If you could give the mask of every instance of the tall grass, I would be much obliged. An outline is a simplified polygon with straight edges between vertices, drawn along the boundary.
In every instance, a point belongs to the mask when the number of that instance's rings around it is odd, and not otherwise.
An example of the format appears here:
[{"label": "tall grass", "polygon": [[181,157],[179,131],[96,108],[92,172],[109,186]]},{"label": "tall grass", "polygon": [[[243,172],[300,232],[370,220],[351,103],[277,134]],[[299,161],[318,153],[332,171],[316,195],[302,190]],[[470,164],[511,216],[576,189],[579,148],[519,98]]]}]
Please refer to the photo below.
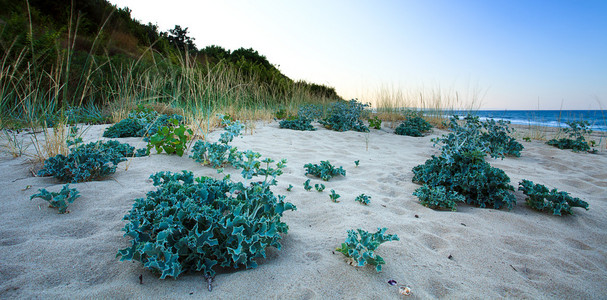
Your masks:
[{"label": "tall grass", "polygon": [[424,88],[412,90],[407,90],[398,86],[390,85],[381,85],[375,91],[363,96],[366,99],[370,102],[372,107],[377,111],[377,116],[384,121],[392,122],[392,126],[397,126],[396,122],[405,118],[407,111],[420,111],[424,113],[424,118],[437,127],[441,127],[446,117],[456,111],[474,111],[479,109],[484,95],[480,90],[467,90],[462,98],[462,93],[451,88],[445,89],[440,86],[429,88]]}]

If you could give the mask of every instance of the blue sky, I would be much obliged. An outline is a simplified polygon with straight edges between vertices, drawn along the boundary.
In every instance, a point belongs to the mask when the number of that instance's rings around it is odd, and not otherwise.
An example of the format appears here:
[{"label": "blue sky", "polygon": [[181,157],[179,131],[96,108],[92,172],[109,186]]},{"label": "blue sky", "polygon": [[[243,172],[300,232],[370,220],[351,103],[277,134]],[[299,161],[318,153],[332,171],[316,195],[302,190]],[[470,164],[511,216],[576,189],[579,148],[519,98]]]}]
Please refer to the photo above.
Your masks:
[{"label": "blue sky", "polygon": [[461,98],[482,97],[482,109],[607,109],[607,0],[540,1],[471,1],[438,0],[414,1],[279,1],[259,0],[255,1],[109,0],[115,5],[132,9],[132,16],[144,23],[153,22],[165,31],[177,24],[188,28],[197,46],[218,45],[231,50],[244,47],[257,50],[289,77],[334,86],[343,98],[357,98],[368,103],[379,88],[389,86],[392,90],[401,89],[406,94],[440,90],[448,94],[458,93]]}]

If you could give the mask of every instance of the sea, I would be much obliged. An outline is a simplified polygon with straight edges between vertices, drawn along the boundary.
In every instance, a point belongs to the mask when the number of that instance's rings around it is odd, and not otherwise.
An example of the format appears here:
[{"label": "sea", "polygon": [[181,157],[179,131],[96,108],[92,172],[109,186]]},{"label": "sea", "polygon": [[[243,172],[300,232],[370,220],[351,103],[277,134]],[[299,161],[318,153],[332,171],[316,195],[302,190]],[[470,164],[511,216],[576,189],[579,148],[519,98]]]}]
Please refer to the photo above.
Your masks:
[{"label": "sea", "polygon": [[[478,110],[470,112],[476,115],[482,120],[491,119],[509,121],[513,124],[542,126],[551,127],[568,127],[566,122],[579,121],[588,121],[592,130],[599,131],[607,131],[607,111],[603,110]],[[453,114],[463,117],[470,111],[455,111]]]}]

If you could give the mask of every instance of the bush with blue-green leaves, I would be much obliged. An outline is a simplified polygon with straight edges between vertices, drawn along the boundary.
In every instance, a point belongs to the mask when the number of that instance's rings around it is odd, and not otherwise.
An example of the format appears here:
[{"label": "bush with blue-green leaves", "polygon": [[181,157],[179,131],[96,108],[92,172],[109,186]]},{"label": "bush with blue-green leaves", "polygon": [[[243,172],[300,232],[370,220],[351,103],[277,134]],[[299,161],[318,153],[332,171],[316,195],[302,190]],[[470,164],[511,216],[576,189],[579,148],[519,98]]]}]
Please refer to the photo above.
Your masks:
[{"label": "bush with blue-green leaves", "polygon": [[590,123],[587,121],[576,121],[572,122],[565,122],[569,127],[564,129],[565,133],[567,133],[569,137],[568,138],[552,139],[546,142],[546,144],[551,145],[560,149],[570,149],[575,152],[586,151],[592,153],[597,153],[596,149],[592,149],[586,140],[584,136],[585,135],[592,133],[592,129],[590,129]]},{"label": "bush with blue-green leaves", "polygon": [[[125,235],[132,238],[130,246],[119,251],[118,256],[123,260],[136,260],[155,273],[159,274],[160,278],[177,277],[186,271],[202,271],[207,278],[214,276],[217,268],[254,268],[258,265],[255,260],[266,256],[266,247],[274,247],[280,249],[281,234],[287,234],[288,225],[280,220],[284,211],[297,209],[294,205],[284,201],[285,197],[281,195],[276,196],[271,190],[285,165],[284,160],[274,165],[271,159],[259,160],[252,154],[243,165],[243,176],[246,182],[234,182],[227,176],[222,180],[205,177],[194,178],[193,173],[185,170],[181,173],[161,172],[151,176],[156,190],[149,192],[145,198],[136,199],[130,212],[123,218],[130,222],[124,227]],[[264,176],[264,181],[250,181],[254,176]]]},{"label": "bush with blue-green leaves", "polygon": [[369,105],[360,103],[355,100],[348,101],[341,101],[332,103],[327,112],[327,116],[318,122],[326,127],[326,128],[337,131],[347,131],[352,130],[362,132],[369,132],[369,128],[365,126],[362,120],[366,114],[365,109]]},{"label": "bush with blue-green leaves", "polygon": [[100,141],[72,147],[68,156],[59,154],[45,160],[43,169],[38,172],[38,176],[52,176],[63,182],[73,183],[89,181],[103,178],[116,172],[117,165],[121,162],[126,161],[126,157],[138,157],[147,155],[146,149],[136,149],[130,145],[111,140],[109,141]]},{"label": "bush with blue-green leaves", "polygon": [[537,184],[529,180],[523,179],[519,184],[519,190],[523,192],[527,197],[525,202],[532,208],[541,211],[551,211],[554,215],[573,214],[571,209],[574,207],[580,207],[588,210],[589,203],[576,197],[572,197],[566,192],[555,189],[549,190],[545,185]]},{"label": "bush with blue-green leaves", "polygon": [[344,243],[336,249],[347,257],[352,259],[356,264],[356,266],[361,267],[367,264],[375,266],[378,273],[382,270],[382,265],[386,263],[383,258],[375,253],[375,251],[382,243],[390,241],[398,241],[399,239],[396,234],[386,234],[387,228],[378,228],[378,231],[372,234],[361,229],[353,230],[348,230],[348,235]]},{"label": "bush with blue-green leaves", "polygon": [[39,192],[31,196],[30,199],[31,200],[35,198],[40,198],[48,202],[50,207],[57,208],[60,214],[66,214],[68,205],[73,202],[76,198],[80,197],[79,192],[76,188],[69,188],[69,184],[65,184],[59,192],[50,192],[45,189],[39,189]]}]

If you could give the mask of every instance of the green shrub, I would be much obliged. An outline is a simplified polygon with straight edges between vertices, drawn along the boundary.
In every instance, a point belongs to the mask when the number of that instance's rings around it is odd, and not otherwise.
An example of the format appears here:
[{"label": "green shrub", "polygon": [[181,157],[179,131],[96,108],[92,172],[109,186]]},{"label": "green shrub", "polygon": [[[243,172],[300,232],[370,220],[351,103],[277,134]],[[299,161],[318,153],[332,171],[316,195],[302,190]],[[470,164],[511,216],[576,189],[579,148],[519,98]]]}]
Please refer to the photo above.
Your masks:
[{"label": "green shrub", "polygon": [[370,130],[366,127],[361,119],[364,113],[364,109],[369,105],[359,103],[355,100],[351,100],[347,102],[336,102],[332,104],[328,111],[328,116],[318,122],[328,128],[337,131],[347,131],[352,130],[362,132],[367,132]]},{"label": "green shrub", "polygon": [[153,147],[158,153],[162,153],[163,149],[168,154],[175,154],[179,156],[183,156],[183,154],[186,149],[187,145],[186,145],[189,138],[193,133],[192,129],[187,128],[183,125],[179,125],[178,119],[172,119],[168,121],[168,125],[160,128],[150,139],[147,146],[148,151]]},{"label": "green shrub", "polygon": [[553,139],[546,142],[546,144],[551,145],[560,149],[572,149],[573,152],[586,151],[593,153],[597,151],[593,149],[591,152],[591,148],[588,143],[584,138],[584,134],[589,134],[593,132],[590,128],[590,123],[587,121],[576,121],[574,122],[565,122],[569,127],[564,130],[569,136],[569,138]]},{"label": "green shrub", "polygon": [[303,105],[299,107],[297,116],[299,118],[313,120],[311,121],[323,119],[324,114],[323,108],[321,105],[307,104],[308,105]]},{"label": "green shrub", "polygon": [[39,189],[39,193],[35,194],[30,197],[30,201],[34,198],[40,198],[48,202],[50,207],[58,208],[60,214],[66,213],[68,205],[73,202],[76,198],[80,197],[79,193],[76,188],[70,189],[68,184],[63,186],[60,192],[49,192],[45,189]]},{"label": "green shrub", "polygon": [[314,186],[317,191],[319,192],[323,192],[325,188],[326,188],[324,184],[315,184]]},{"label": "green shrub", "polygon": [[452,211],[457,211],[457,202],[463,202],[467,199],[463,196],[454,191],[447,191],[444,186],[439,186],[431,187],[426,184],[422,186],[414,191],[413,195],[417,196],[419,200],[423,205],[432,209],[448,209]]},{"label": "green shrub", "polygon": [[107,128],[102,136],[109,138],[136,137],[146,137],[146,138],[153,135],[161,128],[165,126],[172,126],[172,120],[177,120],[179,124],[184,124],[184,117],[180,115],[174,114],[173,115],[159,114],[155,111],[141,107],[139,109],[131,111],[126,118],[115,124]]},{"label": "green shrub", "polygon": [[388,228],[378,228],[377,232],[373,234],[370,233],[361,229],[353,230],[348,230],[348,235],[344,243],[336,249],[347,257],[351,258],[358,267],[361,267],[367,264],[375,266],[377,272],[381,272],[382,266],[385,262],[383,258],[374,252],[378,246],[385,242],[392,241],[398,241],[399,239],[396,234],[385,234]]},{"label": "green shrub", "polygon": [[66,156],[61,154],[48,158],[44,163],[44,168],[38,172],[38,176],[53,176],[62,182],[69,182],[74,183],[95,180],[115,173],[116,168],[119,163],[126,160],[127,156],[146,156],[146,149],[139,149],[135,152],[135,148],[129,145],[110,140],[105,142],[101,141],[78,146],[70,149],[70,154]]},{"label": "green shrub", "polygon": [[[275,182],[274,178],[279,174],[274,171],[267,172],[273,179],[253,183],[249,185],[233,182],[227,178],[220,180],[204,177],[194,179],[192,172],[183,171],[182,173],[161,172],[150,176],[157,189],[147,193],[146,198],[136,199],[130,212],[123,218],[130,222],[124,227],[125,235],[132,238],[131,246],[119,251],[117,256],[124,260],[139,260],[145,267],[156,273],[163,279],[169,276],[175,278],[187,271],[202,271],[208,277],[214,276],[217,268],[237,268],[243,266],[247,268],[256,268],[256,258],[266,257],[266,248],[270,246],[280,249],[281,233],[287,234],[288,226],[280,220],[284,211],[296,209],[294,205],[284,201],[284,196],[275,196],[270,188]],[[255,173],[265,173],[261,169]]]},{"label": "green shrub", "polygon": [[395,130],[395,134],[402,135],[417,137],[422,137],[424,133],[429,131],[432,127],[427,121],[417,114],[410,114],[410,116],[398,126]]},{"label": "green shrub", "polygon": [[295,130],[306,131],[315,131],[316,129],[311,124],[311,119],[308,119],[304,117],[298,117],[298,118],[283,120],[279,122],[279,127],[282,128]]},{"label": "green shrub", "polygon": [[341,175],[346,177],[346,172],[342,167],[336,168],[332,165],[331,165],[329,161],[321,161],[320,165],[316,164],[309,163],[303,166],[306,170],[306,175],[310,174],[319,177],[324,181],[328,181],[335,176]]},{"label": "green shrub", "polygon": [[143,132],[145,132],[146,124],[137,119],[126,118],[115,124],[107,128],[103,133],[103,137],[113,138],[132,137],[139,137],[143,136]]},{"label": "green shrub", "polygon": [[369,125],[369,127],[373,128],[378,130],[381,129],[382,120],[380,119],[376,116],[373,117],[375,118],[372,118],[368,119]]},{"label": "green shrub", "polygon": [[464,119],[465,123],[462,127],[458,122],[459,118],[454,115],[450,120],[449,126],[454,135],[468,136],[472,137],[469,143],[474,143],[476,148],[488,153],[492,157],[498,157],[513,156],[520,157],[520,151],[524,148],[522,144],[518,143],[514,138],[509,136],[511,130],[508,126],[509,122],[505,122],[501,120],[497,122],[491,119],[481,123],[479,117],[469,114]]},{"label": "green shrub", "polygon": [[[492,167],[485,159],[486,153],[490,153],[494,158],[505,153],[501,150],[492,153],[487,141],[482,137],[480,124],[474,120],[468,122],[464,128],[456,124],[457,117],[451,119],[453,132],[434,141],[442,143],[440,156],[433,156],[422,165],[415,166],[412,170],[414,174],[413,181],[423,184],[427,184],[431,189],[443,186],[446,192],[452,200],[458,199],[458,195],[465,197],[465,202],[485,208],[491,206],[496,209],[504,207],[511,209],[517,201],[511,192],[515,189],[509,184],[510,180],[503,170]],[[478,119],[470,116],[466,118]],[[417,193],[423,196],[425,193]]]},{"label": "green shrub", "polygon": [[568,214],[572,214],[571,207],[581,207],[587,210],[589,205],[588,203],[576,197],[576,198],[571,197],[568,192],[559,191],[556,189],[549,190],[546,186],[539,184],[535,184],[531,181],[524,179],[519,184],[519,190],[523,192],[527,197],[525,202],[532,208],[541,211],[547,210],[552,211],[554,215],[560,215],[563,213]]},{"label": "green shrub", "polygon": [[356,201],[364,205],[368,205],[370,202],[371,197],[367,195],[363,194],[361,194],[355,198],[355,202]]}]

